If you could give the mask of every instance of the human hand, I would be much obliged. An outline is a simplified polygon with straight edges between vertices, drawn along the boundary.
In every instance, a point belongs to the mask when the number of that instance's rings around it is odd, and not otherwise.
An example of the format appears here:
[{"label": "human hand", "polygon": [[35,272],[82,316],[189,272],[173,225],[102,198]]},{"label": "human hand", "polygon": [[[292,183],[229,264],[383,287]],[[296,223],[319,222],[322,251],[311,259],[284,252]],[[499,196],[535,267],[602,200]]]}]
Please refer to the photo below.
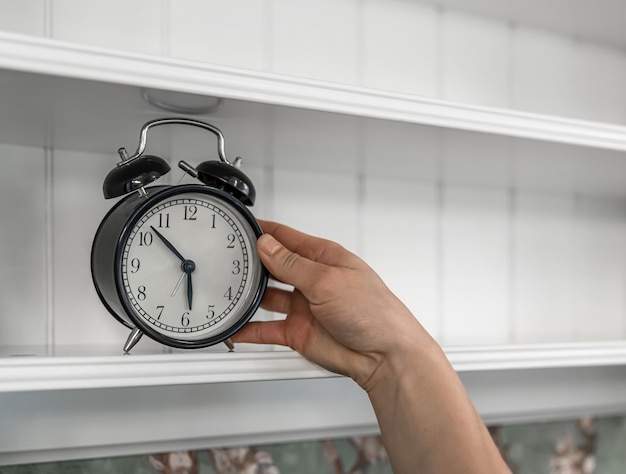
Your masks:
[{"label": "human hand", "polygon": [[259,239],[257,246],[260,258],[274,279],[293,286],[293,291],[269,287],[262,303],[263,309],[286,314],[285,320],[249,323],[233,336],[233,341],[283,345],[292,348],[311,361],[331,371],[351,377],[367,391],[377,370],[388,355],[402,347],[421,343],[430,338],[407,308],[393,294],[374,271],[358,257],[334,242],[310,236],[283,225],[265,221],[259,221],[264,233]]},{"label": "human hand", "polygon": [[311,361],[331,371],[349,376],[367,391],[378,420],[393,470],[399,474],[413,473],[418,465],[424,473],[455,472],[509,472],[489,434],[472,404],[461,382],[439,346],[428,334],[410,312],[383,283],[376,273],[359,258],[336,243],[310,236],[276,223],[260,222],[265,234],[258,239],[257,248],[261,259],[274,278],[294,287],[293,291],[269,287],[262,302],[265,309],[286,314],[285,320],[249,323],[233,336],[233,341],[287,345]]}]

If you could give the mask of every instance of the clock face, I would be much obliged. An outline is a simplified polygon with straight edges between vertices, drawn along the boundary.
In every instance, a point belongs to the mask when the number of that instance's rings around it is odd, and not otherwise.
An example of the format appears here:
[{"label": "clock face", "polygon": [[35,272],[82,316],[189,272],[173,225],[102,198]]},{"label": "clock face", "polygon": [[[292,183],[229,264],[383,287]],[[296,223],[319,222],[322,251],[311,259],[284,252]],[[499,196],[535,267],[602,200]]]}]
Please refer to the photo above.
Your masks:
[{"label": "clock face", "polygon": [[233,205],[213,193],[196,191],[191,192],[169,193],[141,214],[123,240],[119,256],[120,282],[123,299],[127,308],[131,310],[140,329],[158,338],[162,336],[189,345],[200,344],[212,339],[224,340],[247,321],[258,305],[260,287],[266,277],[256,251],[256,242],[259,232],[245,215]]}]

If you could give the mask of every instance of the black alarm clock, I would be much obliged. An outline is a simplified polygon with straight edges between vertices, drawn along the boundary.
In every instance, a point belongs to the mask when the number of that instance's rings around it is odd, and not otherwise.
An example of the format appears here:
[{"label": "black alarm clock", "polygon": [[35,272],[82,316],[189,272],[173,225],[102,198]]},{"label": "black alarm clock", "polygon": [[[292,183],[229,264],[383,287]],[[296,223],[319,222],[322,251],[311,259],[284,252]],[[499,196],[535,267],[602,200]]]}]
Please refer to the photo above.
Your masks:
[{"label": "black alarm clock", "polygon": [[[100,299],[111,315],[131,330],[124,347],[126,354],[144,334],[165,345],[178,348],[201,348],[224,342],[233,350],[229,338],[250,319],[258,308],[267,285],[268,275],[256,252],[256,242],[262,231],[248,206],[253,206],[256,194],[252,181],[240,170],[241,158],[231,162],[226,159],[223,134],[214,125],[184,118],[164,118],[148,122],[142,126],[138,150],[130,157],[123,147],[118,152],[122,159],[104,180],[103,191],[106,199],[124,196],[104,217],[95,235],[91,255],[91,271],[94,284]],[[197,184],[146,186],[171,170],[166,161],[156,156],[144,155],[149,128],[165,124],[191,125],[210,131],[217,136],[219,160],[202,162],[196,168],[183,161],[178,162],[181,169],[198,180]]]}]

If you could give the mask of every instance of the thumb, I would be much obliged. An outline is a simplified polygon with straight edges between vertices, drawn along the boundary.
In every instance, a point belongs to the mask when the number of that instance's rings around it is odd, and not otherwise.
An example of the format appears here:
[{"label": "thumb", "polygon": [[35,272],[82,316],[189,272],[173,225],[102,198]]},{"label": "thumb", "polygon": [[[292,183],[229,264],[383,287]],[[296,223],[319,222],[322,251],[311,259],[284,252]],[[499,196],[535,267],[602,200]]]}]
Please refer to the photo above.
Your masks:
[{"label": "thumb", "polygon": [[325,265],[311,260],[287,249],[284,245],[277,240],[270,234],[263,234],[258,238],[257,249],[260,257],[263,263],[272,275],[283,282],[293,286],[306,294],[309,286],[314,282]]}]

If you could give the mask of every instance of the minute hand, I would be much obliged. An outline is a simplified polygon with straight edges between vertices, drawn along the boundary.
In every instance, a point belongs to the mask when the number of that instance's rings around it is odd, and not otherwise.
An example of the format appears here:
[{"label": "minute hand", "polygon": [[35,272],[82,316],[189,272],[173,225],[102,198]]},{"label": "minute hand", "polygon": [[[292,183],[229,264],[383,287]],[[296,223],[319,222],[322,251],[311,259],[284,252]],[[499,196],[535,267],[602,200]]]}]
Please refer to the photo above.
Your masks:
[{"label": "minute hand", "polygon": [[186,260],[180,253],[157,229],[152,226],[150,226],[150,227],[159,238],[165,245],[169,250],[170,250],[184,263]]}]

